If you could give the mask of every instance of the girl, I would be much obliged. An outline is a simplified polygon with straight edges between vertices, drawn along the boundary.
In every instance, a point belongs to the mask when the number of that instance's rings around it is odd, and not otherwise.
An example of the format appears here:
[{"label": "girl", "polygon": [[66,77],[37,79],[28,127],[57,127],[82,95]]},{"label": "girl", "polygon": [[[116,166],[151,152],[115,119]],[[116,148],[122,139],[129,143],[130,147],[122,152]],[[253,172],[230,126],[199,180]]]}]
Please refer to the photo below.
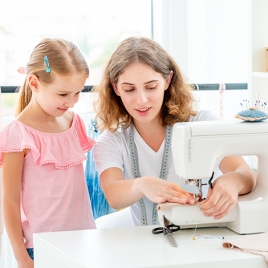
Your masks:
[{"label": "girl", "polygon": [[[208,111],[195,112],[192,107],[193,99],[190,87],[186,83],[175,61],[155,42],[146,38],[131,37],[121,42],[110,58],[104,71],[100,85],[95,89],[99,94],[97,105],[97,117],[99,121],[99,129],[105,131],[98,137],[94,150],[94,157],[100,177],[101,186],[110,205],[115,208],[120,208],[130,206],[134,225],[158,224],[156,207],[155,203],[168,202],[195,204],[196,200],[193,196],[180,187],[185,187],[176,174],[170,150],[171,130],[173,125],[178,122],[209,120],[214,120],[218,118]],[[223,173],[213,184],[213,190],[209,191],[206,201],[199,206],[206,215],[218,219],[226,215],[236,204],[238,195],[250,192],[255,187],[255,177],[253,172],[241,157],[225,157],[220,164],[220,168]]]},{"label": "girl", "polygon": [[69,110],[77,102],[89,73],[88,67],[81,53],[75,45],[65,40],[59,39],[44,39],[34,48],[26,68],[27,72],[25,82],[21,88],[16,120],[9,124],[0,134],[0,163],[2,167],[4,219],[6,229],[17,261],[20,268],[33,267],[33,233],[42,232],[74,230],[95,228],[95,223],[92,215],[91,206],[85,180],[82,162],[86,159],[85,153],[92,148],[94,141],[87,137],[84,125],[80,117]]}]

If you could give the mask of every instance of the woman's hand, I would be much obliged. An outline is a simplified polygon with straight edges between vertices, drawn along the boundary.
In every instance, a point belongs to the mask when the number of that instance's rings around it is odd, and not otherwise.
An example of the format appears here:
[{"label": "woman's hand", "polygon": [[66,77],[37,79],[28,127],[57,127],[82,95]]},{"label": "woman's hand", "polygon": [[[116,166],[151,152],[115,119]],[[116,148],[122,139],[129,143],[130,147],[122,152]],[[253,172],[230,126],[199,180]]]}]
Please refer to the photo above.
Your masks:
[{"label": "woman's hand", "polygon": [[238,187],[236,187],[235,180],[236,173],[226,173],[214,181],[213,185],[213,189],[209,188],[206,200],[205,200],[200,203],[200,207],[201,211],[203,211],[206,216],[213,216],[215,220],[222,218],[230,212],[232,208],[236,205],[239,191]]},{"label": "woman's hand", "polygon": [[232,208],[236,205],[237,201],[239,195],[246,194],[253,190],[256,184],[256,177],[253,171],[247,164],[242,157],[238,156],[233,156],[231,157],[226,157],[221,161],[220,165],[220,169],[224,174],[218,178],[213,182],[213,189],[209,189],[208,194],[206,200],[200,203],[200,208],[206,216],[213,216],[215,220],[222,218],[230,212]]},{"label": "woman's hand", "polygon": [[150,176],[145,176],[138,179],[139,180],[137,189],[142,192],[145,196],[153,202],[156,203],[161,203],[168,202],[184,204],[189,204],[194,205],[197,201],[193,194],[185,191],[180,186],[173,182],[166,181],[162,179],[156,177]]},{"label": "woman's hand", "polygon": [[195,204],[197,201],[193,194],[186,192],[175,183],[173,182],[166,181],[157,177],[151,176],[145,176],[133,179],[126,180],[122,171],[118,168],[110,168],[102,172],[100,176],[101,186],[103,190],[107,200],[110,206],[114,208],[120,208],[127,207],[133,204],[145,196],[150,200],[155,203],[161,203],[168,202],[184,204]]}]

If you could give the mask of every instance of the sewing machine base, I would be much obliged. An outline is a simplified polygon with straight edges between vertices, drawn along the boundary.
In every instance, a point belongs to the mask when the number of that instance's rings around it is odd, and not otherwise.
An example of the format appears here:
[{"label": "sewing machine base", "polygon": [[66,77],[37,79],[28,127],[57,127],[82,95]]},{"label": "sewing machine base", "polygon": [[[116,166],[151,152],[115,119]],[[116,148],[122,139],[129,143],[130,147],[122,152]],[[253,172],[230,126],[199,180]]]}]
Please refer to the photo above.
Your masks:
[{"label": "sewing machine base", "polygon": [[203,212],[201,211],[198,203],[194,205],[182,205],[178,204],[169,209],[165,210],[158,210],[158,216],[160,224],[163,225],[163,214],[169,220],[175,224],[180,225],[181,229],[185,229],[199,227],[207,227],[226,226],[226,223],[235,221],[236,217],[236,209],[231,210],[230,213],[221,219],[215,221],[214,218],[205,216]]}]

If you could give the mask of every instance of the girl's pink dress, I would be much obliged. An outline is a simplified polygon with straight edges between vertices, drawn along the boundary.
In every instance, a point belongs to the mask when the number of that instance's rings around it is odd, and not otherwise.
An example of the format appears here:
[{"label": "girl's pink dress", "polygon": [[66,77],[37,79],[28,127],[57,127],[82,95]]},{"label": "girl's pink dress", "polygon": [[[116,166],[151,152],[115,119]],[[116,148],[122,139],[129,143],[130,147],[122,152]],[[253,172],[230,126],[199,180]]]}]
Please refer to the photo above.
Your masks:
[{"label": "girl's pink dress", "polygon": [[0,166],[2,166],[2,153],[9,152],[19,152],[26,148],[32,149],[25,157],[22,174],[21,197],[21,219],[26,248],[33,248],[33,233],[57,231],[79,230],[96,228],[93,216],[83,168],[83,162],[86,158],[85,153],[91,149],[94,144],[93,140],[87,137],[85,127],[80,117],[76,114],[74,114],[72,126],[67,131],[60,133],[46,133],[38,131],[16,120],[6,126],[0,134]]}]

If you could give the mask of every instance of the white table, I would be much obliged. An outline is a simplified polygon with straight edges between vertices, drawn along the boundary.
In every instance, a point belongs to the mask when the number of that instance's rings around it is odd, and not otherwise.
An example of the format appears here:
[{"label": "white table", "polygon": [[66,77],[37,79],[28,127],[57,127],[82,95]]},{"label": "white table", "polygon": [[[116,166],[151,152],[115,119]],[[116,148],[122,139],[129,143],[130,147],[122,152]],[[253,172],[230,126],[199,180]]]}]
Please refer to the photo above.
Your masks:
[{"label": "white table", "polygon": [[[151,230],[156,226],[147,226],[145,227],[137,227],[105,229],[78,231],[47,233],[34,234],[35,256],[35,268],[85,268],[92,267],[94,268],[103,267],[129,268],[134,267],[170,267],[199,268],[237,268],[241,267],[260,268],[268,268],[263,257],[228,249],[222,247],[222,241],[200,241],[191,239],[195,230],[182,230],[174,234],[178,244],[177,248],[171,247],[163,234],[153,235]],[[211,234],[222,235],[228,240],[240,236],[226,228],[207,228],[205,229],[197,229],[195,235],[202,234]]]}]

